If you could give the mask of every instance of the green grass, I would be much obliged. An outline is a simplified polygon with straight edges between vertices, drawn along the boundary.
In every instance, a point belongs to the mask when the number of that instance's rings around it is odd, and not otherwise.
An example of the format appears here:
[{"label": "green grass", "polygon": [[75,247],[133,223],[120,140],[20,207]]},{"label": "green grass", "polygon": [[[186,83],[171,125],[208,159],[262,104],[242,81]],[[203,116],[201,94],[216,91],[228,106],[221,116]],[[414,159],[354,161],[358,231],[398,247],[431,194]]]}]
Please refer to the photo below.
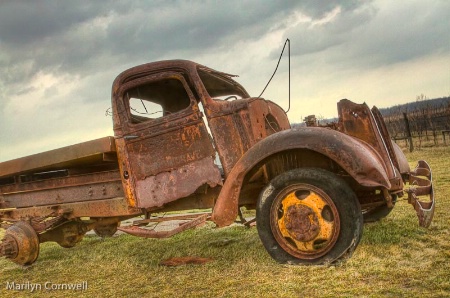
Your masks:
[{"label": "green grass", "polygon": [[[19,292],[5,289],[7,282],[54,283],[72,283],[88,281],[88,290],[84,292],[58,291],[35,291],[31,296],[62,297],[117,297],[280,297],[381,297],[450,297],[450,189],[450,147],[442,148],[430,148],[406,154],[413,167],[416,160],[423,159],[429,162],[433,170],[437,203],[435,217],[430,229],[420,228],[413,208],[405,201],[399,201],[389,216],[379,222],[365,225],[363,239],[351,259],[333,266],[302,266],[280,265],[269,257],[259,240],[256,229],[237,226],[213,230],[211,223],[204,227],[188,231],[168,239],[145,239],[124,235],[103,240],[95,236],[87,236],[74,248],[64,249],[53,243],[42,243],[39,259],[30,268],[24,269],[4,259],[0,259],[0,297],[11,297],[30,296],[28,291]],[[201,265],[188,265],[176,267],[158,266],[159,262],[169,257],[194,256],[213,258],[212,262]]]}]

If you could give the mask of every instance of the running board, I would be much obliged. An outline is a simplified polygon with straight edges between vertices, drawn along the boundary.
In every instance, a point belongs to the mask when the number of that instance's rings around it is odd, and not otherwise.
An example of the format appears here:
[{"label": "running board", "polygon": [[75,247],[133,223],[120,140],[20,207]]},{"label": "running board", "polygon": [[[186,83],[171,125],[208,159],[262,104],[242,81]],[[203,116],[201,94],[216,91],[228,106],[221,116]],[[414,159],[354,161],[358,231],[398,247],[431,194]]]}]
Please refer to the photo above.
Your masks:
[{"label": "running board", "polygon": [[[134,236],[148,238],[167,238],[184,231],[193,228],[206,222],[210,214],[203,214],[188,222],[182,224],[178,227],[172,230],[164,231],[158,231],[147,229],[141,228],[138,226],[118,227],[118,230],[129,234]],[[167,219],[170,220],[170,217]]]}]

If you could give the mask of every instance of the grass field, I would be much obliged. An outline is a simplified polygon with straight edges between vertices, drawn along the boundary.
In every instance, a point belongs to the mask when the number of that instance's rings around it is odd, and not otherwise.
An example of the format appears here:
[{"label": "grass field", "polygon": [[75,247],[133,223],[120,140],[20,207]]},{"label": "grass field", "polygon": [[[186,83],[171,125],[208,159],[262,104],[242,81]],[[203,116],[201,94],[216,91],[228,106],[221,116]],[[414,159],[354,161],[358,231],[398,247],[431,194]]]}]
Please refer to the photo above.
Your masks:
[{"label": "grass field", "polygon": [[[414,167],[416,159],[424,159],[429,162],[433,170],[437,203],[435,217],[430,229],[420,228],[413,208],[404,200],[399,202],[389,216],[379,222],[365,225],[363,237],[353,257],[342,263],[330,266],[304,266],[280,265],[270,258],[260,242],[255,228],[248,229],[242,226],[236,226],[220,229],[212,229],[211,225],[182,233],[169,239],[145,239],[124,235],[103,240],[95,236],[88,236],[74,248],[64,249],[53,243],[42,243],[39,259],[29,268],[24,269],[4,259],[0,259],[0,297],[26,297],[30,296],[67,297],[267,297],[450,297],[450,287],[450,147],[440,148],[430,148],[406,154]],[[17,291],[5,289],[8,282],[38,284],[53,283],[51,284],[88,282],[88,290],[81,292],[66,290]],[[213,258],[212,262],[201,265],[187,265],[176,267],[159,266],[159,262],[169,257],[194,256]]]}]

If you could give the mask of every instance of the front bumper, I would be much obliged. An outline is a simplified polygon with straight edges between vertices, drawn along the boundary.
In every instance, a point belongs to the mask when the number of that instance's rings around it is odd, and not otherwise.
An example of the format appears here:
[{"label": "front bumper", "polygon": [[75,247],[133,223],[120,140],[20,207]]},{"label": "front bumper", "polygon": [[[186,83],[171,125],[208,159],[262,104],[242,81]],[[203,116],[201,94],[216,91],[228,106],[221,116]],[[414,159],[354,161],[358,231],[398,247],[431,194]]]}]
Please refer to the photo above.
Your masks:
[{"label": "front bumper", "polygon": [[[434,189],[432,179],[432,173],[430,167],[426,161],[420,160],[417,165],[415,169],[409,173],[409,187],[405,190],[408,195],[408,202],[413,205],[419,219],[419,225],[423,227],[428,228],[430,225],[433,218],[435,208]],[[426,198],[427,195],[428,197],[425,202],[422,200]]]}]

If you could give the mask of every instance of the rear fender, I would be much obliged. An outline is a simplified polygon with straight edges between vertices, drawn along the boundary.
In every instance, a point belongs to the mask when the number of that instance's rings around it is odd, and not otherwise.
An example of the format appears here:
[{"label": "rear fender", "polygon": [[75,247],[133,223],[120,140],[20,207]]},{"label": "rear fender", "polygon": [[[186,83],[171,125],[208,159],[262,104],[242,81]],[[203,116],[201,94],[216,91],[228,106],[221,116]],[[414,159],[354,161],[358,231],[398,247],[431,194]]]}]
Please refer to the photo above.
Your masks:
[{"label": "rear fender", "polygon": [[316,127],[307,127],[309,128],[291,129],[279,132],[269,136],[256,144],[243,155],[232,169],[227,178],[216,202],[212,216],[212,220],[219,226],[225,226],[233,223],[237,215],[238,203],[240,192],[245,175],[266,158],[283,151],[295,149],[308,149],[319,153],[333,160],[361,185],[367,187],[379,187],[390,189],[391,185],[388,178],[382,157],[368,144],[337,131],[329,129]]}]

